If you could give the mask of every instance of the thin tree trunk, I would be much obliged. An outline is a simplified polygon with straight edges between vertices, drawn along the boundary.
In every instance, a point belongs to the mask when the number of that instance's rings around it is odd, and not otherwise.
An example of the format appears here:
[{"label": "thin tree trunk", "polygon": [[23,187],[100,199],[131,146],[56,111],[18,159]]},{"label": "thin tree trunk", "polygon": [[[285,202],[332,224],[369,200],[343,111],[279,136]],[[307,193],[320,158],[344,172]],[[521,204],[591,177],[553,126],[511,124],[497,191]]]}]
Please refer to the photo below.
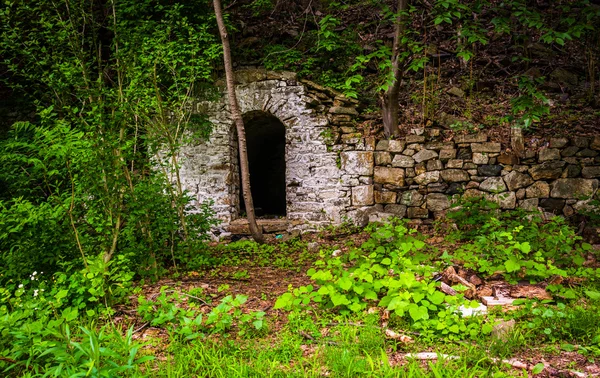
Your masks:
[{"label": "thin tree trunk", "polygon": [[399,105],[398,101],[400,85],[402,73],[400,67],[400,55],[401,39],[404,32],[404,21],[403,12],[408,8],[408,0],[398,0],[397,9],[397,15],[394,38],[391,57],[392,63],[391,71],[392,80],[382,99],[382,115],[384,127],[384,133],[386,137],[395,136],[399,135],[398,122]]},{"label": "thin tree trunk", "polygon": [[225,70],[228,96],[232,117],[235,123],[237,131],[238,139],[242,189],[249,226],[250,231],[254,240],[259,243],[264,243],[264,237],[256,222],[253,202],[251,193],[249,168],[246,143],[245,128],[243,120],[238,104],[235,91],[233,72],[228,35],[224,21],[222,11],[221,0],[213,0],[214,9],[223,47],[224,66]]}]

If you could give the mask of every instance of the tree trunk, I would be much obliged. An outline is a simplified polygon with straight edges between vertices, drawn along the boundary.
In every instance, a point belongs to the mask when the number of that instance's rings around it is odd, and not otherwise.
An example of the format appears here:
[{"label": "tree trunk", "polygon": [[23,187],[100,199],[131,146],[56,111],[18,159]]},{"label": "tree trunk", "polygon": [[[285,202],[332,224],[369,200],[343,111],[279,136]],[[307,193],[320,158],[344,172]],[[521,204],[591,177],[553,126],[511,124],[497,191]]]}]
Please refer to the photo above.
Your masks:
[{"label": "tree trunk", "polygon": [[391,74],[392,78],[388,88],[383,95],[382,102],[382,115],[384,127],[384,133],[386,137],[395,136],[399,135],[398,122],[398,118],[399,108],[398,101],[400,85],[402,73],[400,67],[400,55],[401,39],[404,32],[404,12],[408,7],[408,0],[398,0],[397,9],[397,15],[394,38],[392,50],[391,65]]},{"label": "tree trunk", "polygon": [[243,120],[238,104],[235,91],[233,71],[231,59],[230,48],[227,30],[223,18],[221,0],[213,0],[214,9],[223,47],[224,66],[225,70],[228,96],[231,113],[237,129],[239,152],[242,187],[241,189],[243,194],[249,227],[252,236],[255,241],[259,243],[264,243],[264,237],[256,222],[253,202],[251,193],[249,168],[246,143],[245,128]]}]

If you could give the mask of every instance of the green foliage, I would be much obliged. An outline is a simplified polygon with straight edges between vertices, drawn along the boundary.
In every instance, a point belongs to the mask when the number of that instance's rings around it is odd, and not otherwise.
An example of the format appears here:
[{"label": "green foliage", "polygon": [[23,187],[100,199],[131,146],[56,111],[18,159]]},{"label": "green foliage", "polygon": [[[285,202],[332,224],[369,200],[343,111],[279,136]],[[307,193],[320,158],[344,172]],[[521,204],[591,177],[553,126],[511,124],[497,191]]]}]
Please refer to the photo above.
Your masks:
[{"label": "green foliage", "polygon": [[181,296],[176,291],[167,296],[168,289],[163,287],[159,296],[154,300],[148,300],[141,295],[138,299],[138,312],[142,318],[155,327],[165,327],[176,339],[188,341],[203,337],[207,334],[225,334],[235,325],[238,329],[238,335],[243,335],[251,331],[261,330],[264,326],[264,319],[265,313],[261,311],[246,313],[242,312],[242,306],[247,300],[247,296],[241,295],[232,296],[228,295],[206,315],[202,312],[196,303],[189,303],[187,308],[183,307],[181,301]]},{"label": "green foliage", "polygon": [[[90,317],[97,317],[98,313],[95,308],[78,301],[83,296],[89,299],[90,294],[80,292],[76,294],[69,290],[78,286],[57,280],[54,285],[49,287],[46,281],[38,281],[39,274],[33,271],[30,281],[19,285],[13,291],[6,288],[0,288],[0,355],[5,358],[0,364],[0,369],[11,376],[30,375],[71,376],[89,375],[101,377],[126,376],[137,371],[139,365],[150,359],[150,357],[137,357],[140,345],[132,340],[132,327],[124,336],[110,325],[99,327],[93,323],[84,327]],[[82,280],[80,276],[74,274],[69,278]],[[119,285],[104,285],[103,287],[113,288]],[[95,287],[90,286],[89,291],[94,293]]]},{"label": "green foliage", "polygon": [[463,295],[449,296],[436,289],[438,284],[433,278],[434,268],[423,264],[427,257],[424,252],[426,245],[419,236],[408,230],[403,223],[395,222],[372,230],[371,238],[357,249],[351,250],[348,254],[317,261],[307,273],[317,286],[312,285],[302,286],[280,296],[276,302],[275,308],[299,308],[313,302],[317,303],[326,308],[336,308],[343,314],[360,312],[373,305],[384,307],[399,317],[410,321],[414,329],[421,330],[424,335],[439,334],[454,339],[492,331],[488,326],[483,327],[475,322],[467,323],[457,314],[458,306],[472,306],[471,302],[464,300]]},{"label": "green foliage", "polygon": [[[596,274],[594,269],[581,267],[586,259],[585,255],[591,251],[591,245],[581,242],[581,237],[577,236],[572,228],[559,216],[548,222],[543,222],[539,216],[520,212],[498,212],[498,205],[480,198],[472,198],[459,203],[456,211],[449,212],[448,217],[456,222],[457,230],[451,237],[471,241],[462,245],[453,252],[452,257],[463,263],[465,267],[474,269],[488,276],[498,273],[503,274],[506,279],[512,282],[522,279],[538,282],[554,276],[579,276],[590,277]],[[522,222],[525,217],[528,222]]]},{"label": "green foliage", "polygon": [[43,1],[35,3],[10,2],[0,11],[3,61],[8,70],[7,84],[17,91],[27,88],[25,94],[37,106],[37,119],[31,123],[17,123],[0,146],[0,180],[5,188],[0,194],[0,283],[16,282],[30,271],[56,272],[88,268],[88,262],[100,253],[106,262],[119,255],[128,257],[123,262],[139,274],[157,276],[166,264],[174,264],[200,247],[211,224],[209,208],[205,206],[200,212],[189,212],[191,200],[179,180],[178,150],[182,143],[205,136],[210,130],[206,118],[191,112],[192,97],[211,97],[206,89],[211,80],[213,62],[219,58],[220,46],[212,31],[212,8],[200,4],[119,2],[97,6],[88,1],[55,3]]}]

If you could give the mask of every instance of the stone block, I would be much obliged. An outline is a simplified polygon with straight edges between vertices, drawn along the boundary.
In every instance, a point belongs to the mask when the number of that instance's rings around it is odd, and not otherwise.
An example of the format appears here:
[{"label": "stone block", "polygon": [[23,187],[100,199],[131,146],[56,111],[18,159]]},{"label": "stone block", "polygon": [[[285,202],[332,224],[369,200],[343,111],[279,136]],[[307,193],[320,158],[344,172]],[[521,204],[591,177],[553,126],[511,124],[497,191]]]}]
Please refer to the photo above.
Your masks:
[{"label": "stone block", "polygon": [[561,177],[563,168],[566,164],[566,161],[549,161],[532,167],[528,170],[532,178],[537,181],[542,180],[556,179]]},{"label": "stone block", "polygon": [[445,192],[448,188],[448,184],[447,184],[443,182],[438,182],[436,183],[431,183],[427,185],[427,192],[430,193],[441,193]]},{"label": "stone block", "polygon": [[457,134],[454,138],[455,143],[480,143],[487,142],[488,137],[487,134],[483,133],[477,133],[479,134],[458,135]]},{"label": "stone block", "polygon": [[397,167],[407,168],[415,166],[415,162],[413,158],[409,156],[399,155],[395,155],[393,161],[391,162],[392,166]]},{"label": "stone block", "polygon": [[516,196],[515,192],[510,191],[512,192],[507,192],[494,195],[494,201],[497,202],[502,209],[514,209],[516,206]]},{"label": "stone block", "polygon": [[406,149],[403,151],[403,155],[408,156],[413,156],[417,151],[413,149]]},{"label": "stone block", "polygon": [[549,144],[550,148],[562,148],[566,146],[569,142],[570,141],[566,138],[550,138],[550,142]]},{"label": "stone block", "polygon": [[430,183],[434,182],[438,182],[440,178],[440,172],[438,171],[431,171],[429,172],[425,172],[420,174],[414,178],[414,181],[420,185],[427,185]]},{"label": "stone block", "polygon": [[380,165],[384,166],[392,163],[392,158],[390,153],[388,152],[386,152],[378,151],[374,153],[374,160],[376,165]]},{"label": "stone block", "polygon": [[368,206],[374,204],[374,200],[373,185],[364,185],[352,187],[352,206]]},{"label": "stone block", "polygon": [[433,160],[428,160],[426,165],[427,169],[427,171],[432,171],[439,170],[443,169],[443,162],[442,164],[441,160],[435,159]]},{"label": "stone block", "polygon": [[434,212],[441,211],[445,210],[449,208],[451,204],[449,199],[445,194],[437,193],[432,193],[427,195],[426,202],[427,209]]},{"label": "stone block", "polygon": [[453,142],[432,142],[425,144],[425,149],[434,150],[447,150],[454,149],[455,145]]},{"label": "stone block", "polygon": [[527,211],[536,211],[538,207],[539,203],[539,199],[537,198],[529,198],[531,199],[527,199],[520,201],[519,206],[521,208]]},{"label": "stone block", "polygon": [[395,215],[391,213],[379,212],[373,212],[368,215],[368,222],[371,223],[384,223],[389,222],[391,217],[392,218],[396,216]]},{"label": "stone block", "polygon": [[406,143],[410,144],[415,143],[424,143],[425,141],[425,136],[421,135],[409,135],[405,137],[405,139]]},{"label": "stone block", "polygon": [[395,140],[391,140],[389,141],[388,150],[390,152],[401,153],[404,149],[406,145],[407,144],[403,141]]},{"label": "stone block", "polygon": [[488,192],[496,192],[494,193],[502,192],[506,191],[506,185],[502,177],[491,177],[489,178],[488,178],[480,184],[479,189]]},{"label": "stone block", "polygon": [[538,161],[541,162],[556,160],[560,160],[561,155],[560,154],[560,150],[556,148],[544,148],[539,151],[538,157]]},{"label": "stone block", "polygon": [[447,182],[458,182],[469,181],[470,179],[468,173],[463,170],[459,169],[448,169],[447,170],[443,170],[440,174],[443,180]]},{"label": "stone block", "polygon": [[375,167],[374,172],[374,182],[381,184],[389,184],[397,186],[404,186],[404,175],[405,173],[403,169],[399,168]]},{"label": "stone block", "polygon": [[565,205],[565,200],[561,199],[551,198],[548,198],[540,200],[539,206],[545,211],[550,213],[557,214],[562,213],[562,211]]},{"label": "stone block", "polygon": [[591,197],[595,193],[598,188],[598,179],[572,178],[568,178],[566,179],[559,179],[553,182],[550,194],[551,198],[564,198],[583,199]]},{"label": "stone block", "polygon": [[406,214],[407,206],[403,205],[395,204],[389,204],[384,206],[384,212],[394,214],[394,216],[398,217],[399,218],[403,218]]},{"label": "stone block", "polygon": [[480,176],[500,176],[500,174],[503,168],[502,165],[482,165],[478,167],[477,171]]},{"label": "stone block", "polygon": [[415,154],[412,158],[418,163],[429,160],[434,159],[438,157],[438,153],[434,151],[430,150],[423,149]]},{"label": "stone block", "polygon": [[348,107],[334,106],[329,109],[329,113],[333,114],[337,114],[354,115],[354,116],[358,115],[358,111],[354,108]]},{"label": "stone block", "polygon": [[582,176],[585,178],[593,178],[600,177],[600,166],[594,166],[590,167],[584,167],[581,172]]},{"label": "stone block", "polygon": [[517,190],[517,189],[531,185],[534,181],[530,175],[522,173],[516,171],[512,171],[503,177],[506,184],[508,188],[508,190],[513,191]]},{"label": "stone block", "polygon": [[596,150],[600,150],[600,136],[595,136],[592,140],[589,146],[592,149]]},{"label": "stone block", "polygon": [[561,156],[564,157],[570,157],[575,156],[578,151],[579,151],[579,147],[575,146],[569,146],[561,151]]},{"label": "stone block", "polygon": [[588,148],[586,148],[576,153],[576,156],[579,157],[595,157],[599,155],[599,152]]},{"label": "stone block", "polygon": [[589,146],[590,140],[586,137],[574,137],[572,140],[574,145],[580,148],[586,148]]},{"label": "stone block", "polygon": [[581,173],[581,169],[578,165],[570,164],[565,169],[560,177],[565,178],[579,177]]},{"label": "stone block", "polygon": [[446,168],[461,169],[463,166],[463,160],[457,159],[450,159],[446,164]]},{"label": "stone block", "polygon": [[378,141],[378,142],[376,146],[376,151],[387,151],[389,146],[389,143],[390,141],[386,139]]},{"label": "stone block", "polygon": [[485,153],[473,153],[472,158],[473,163],[479,165],[488,164],[489,160],[489,156]]},{"label": "stone block", "polygon": [[362,138],[362,134],[360,133],[353,133],[349,134],[342,134],[341,137],[341,142],[345,144],[356,144],[360,142]]},{"label": "stone block", "polygon": [[366,175],[373,175],[374,156],[372,151],[347,151],[340,154],[341,158],[341,164],[342,168],[345,172],[349,174]]},{"label": "stone block", "polygon": [[472,152],[490,152],[492,153],[497,152],[501,152],[501,147],[500,143],[494,142],[487,142],[483,143],[475,143],[471,144],[471,148]]},{"label": "stone block", "polygon": [[526,189],[526,197],[529,198],[548,198],[550,194],[550,185],[547,183],[543,181],[537,181]]},{"label": "stone block", "polygon": [[441,149],[439,153],[439,158],[443,160],[453,159],[456,158],[457,150],[455,149]]},{"label": "stone block", "polygon": [[405,191],[401,196],[400,203],[404,205],[409,206],[415,207],[416,206],[420,206],[423,204],[424,196],[416,190]]},{"label": "stone block", "polygon": [[446,191],[447,194],[451,195],[458,194],[462,193],[465,189],[465,184],[463,183],[458,183],[454,182],[456,183],[451,183],[448,185],[448,189]]},{"label": "stone block", "polygon": [[413,219],[422,218],[420,219],[427,218],[428,218],[429,214],[429,213],[428,209],[424,209],[420,207],[409,207],[407,210],[407,217]]},{"label": "stone block", "polygon": [[378,191],[374,191],[374,199],[376,203],[383,204],[396,203],[397,199],[397,193],[392,191],[380,191],[376,190]]},{"label": "stone block", "polygon": [[519,158],[513,153],[502,153],[504,154],[499,155],[497,159],[497,162],[504,165],[512,165],[519,164]]}]

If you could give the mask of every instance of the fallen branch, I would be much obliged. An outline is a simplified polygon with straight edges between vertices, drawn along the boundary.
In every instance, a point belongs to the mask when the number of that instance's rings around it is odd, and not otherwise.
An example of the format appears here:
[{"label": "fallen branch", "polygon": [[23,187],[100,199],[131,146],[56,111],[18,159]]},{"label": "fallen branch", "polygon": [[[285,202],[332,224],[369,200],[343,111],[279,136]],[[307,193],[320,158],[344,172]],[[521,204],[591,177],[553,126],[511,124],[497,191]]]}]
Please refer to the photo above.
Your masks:
[{"label": "fallen branch", "polygon": [[[303,331],[299,331],[299,334],[305,338],[307,339],[318,343],[321,341],[317,339],[311,335]],[[333,345],[338,346],[339,344],[335,342],[331,341],[323,341],[326,343],[330,345]]]}]

